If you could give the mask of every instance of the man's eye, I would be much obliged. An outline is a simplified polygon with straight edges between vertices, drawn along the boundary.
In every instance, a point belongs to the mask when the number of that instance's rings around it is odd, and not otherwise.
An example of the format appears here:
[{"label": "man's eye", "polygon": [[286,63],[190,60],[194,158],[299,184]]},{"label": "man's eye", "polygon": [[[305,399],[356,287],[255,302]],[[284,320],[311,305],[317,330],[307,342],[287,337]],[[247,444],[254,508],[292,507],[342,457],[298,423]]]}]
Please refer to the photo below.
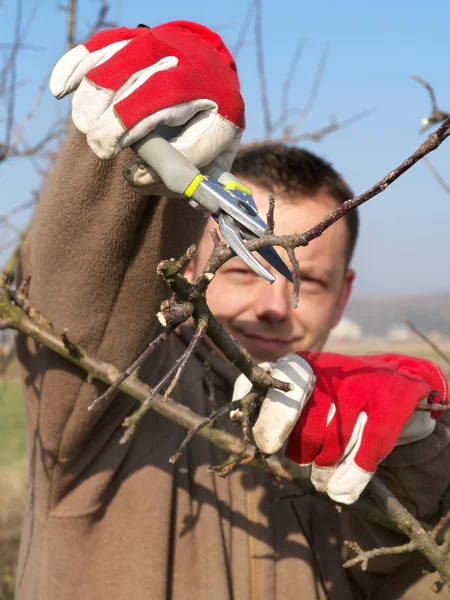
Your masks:
[{"label": "man's eye", "polygon": [[235,268],[231,270],[231,272],[244,275],[253,275],[255,274],[252,270],[244,268]]},{"label": "man's eye", "polygon": [[304,276],[303,278],[301,275],[301,287],[303,286],[305,290],[316,291],[322,291],[326,289],[326,284],[322,281]]},{"label": "man's eye", "polygon": [[234,277],[245,278],[252,278],[257,275],[251,269],[244,267],[234,267],[227,270],[226,274]]}]

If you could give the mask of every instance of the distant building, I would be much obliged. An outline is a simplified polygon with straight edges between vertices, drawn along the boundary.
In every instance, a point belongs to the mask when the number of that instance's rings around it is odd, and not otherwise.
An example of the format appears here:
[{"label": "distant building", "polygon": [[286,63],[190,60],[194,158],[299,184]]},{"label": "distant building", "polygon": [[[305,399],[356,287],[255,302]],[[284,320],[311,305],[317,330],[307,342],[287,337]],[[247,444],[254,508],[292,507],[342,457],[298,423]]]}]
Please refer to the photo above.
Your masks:
[{"label": "distant building", "polygon": [[353,320],[347,317],[342,317],[337,325],[331,330],[329,338],[330,342],[335,342],[358,341],[362,339],[363,335],[363,331],[360,325]]},{"label": "distant building", "polygon": [[402,323],[398,323],[400,324],[395,324],[390,327],[387,332],[386,336],[389,341],[394,342],[404,342],[410,340],[412,337],[412,332],[410,328],[406,325]]},{"label": "distant building", "polygon": [[11,330],[0,330],[0,350],[4,349],[3,350],[3,352],[9,351],[9,349],[13,344],[14,340],[13,333]]}]

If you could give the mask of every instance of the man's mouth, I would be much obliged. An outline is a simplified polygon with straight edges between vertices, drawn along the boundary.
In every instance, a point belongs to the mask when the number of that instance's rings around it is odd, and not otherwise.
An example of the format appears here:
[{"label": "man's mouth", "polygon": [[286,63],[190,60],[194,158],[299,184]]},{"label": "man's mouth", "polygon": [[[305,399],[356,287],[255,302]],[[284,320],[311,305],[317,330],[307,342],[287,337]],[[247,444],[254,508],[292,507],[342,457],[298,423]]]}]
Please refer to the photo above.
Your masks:
[{"label": "man's mouth", "polygon": [[292,347],[293,340],[290,338],[276,337],[244,332],[240,330],[237,332],[243,339],[243,345],[248,349],[251,354],[255,351],[261,352],[276,353],[276,354],[280,353],[280,356],[290,351]]}]

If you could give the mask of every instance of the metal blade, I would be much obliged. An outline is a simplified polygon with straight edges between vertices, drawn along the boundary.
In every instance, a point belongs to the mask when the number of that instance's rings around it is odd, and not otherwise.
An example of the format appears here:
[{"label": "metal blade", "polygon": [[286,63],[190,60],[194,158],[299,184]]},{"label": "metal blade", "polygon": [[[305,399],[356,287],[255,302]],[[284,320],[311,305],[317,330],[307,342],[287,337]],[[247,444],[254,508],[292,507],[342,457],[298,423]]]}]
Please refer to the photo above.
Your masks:
[{"label": "metal blade", "polygon": [[[266,261],[282,275],[288,279],[292,284],[293,282],[292,275],[287,265],[281,258],[273,246],[267,246],[257,251]],[[240,230],[242,236],[247,240],[258,239],[258,236],[251,232],[247,229],[241,227]]]},{"label": "metal blade", "polygon": [[286,264],[281,258],[273,246],[269,246],[259,249],[258,253],[274,268],[282,275],[288,279],[292,284],[293,282],[292,274]]},{"label": "metal blade", "polygon": [[270,283],[274,282],[275,278],[253,255],[246,247],[243,242],[240,233],[239,224],[236,223],[232,217],[224,213],[221,213],[216,219],[219,225],[220,230],[225,240],[233,250],[254,272]]}]

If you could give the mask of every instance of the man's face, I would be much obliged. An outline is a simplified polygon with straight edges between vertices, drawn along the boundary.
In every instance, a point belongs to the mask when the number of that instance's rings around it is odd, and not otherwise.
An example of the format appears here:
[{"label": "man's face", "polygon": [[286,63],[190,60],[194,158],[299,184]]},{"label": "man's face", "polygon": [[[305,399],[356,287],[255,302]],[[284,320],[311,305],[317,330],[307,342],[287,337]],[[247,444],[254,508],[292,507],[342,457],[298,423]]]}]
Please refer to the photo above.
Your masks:
[{"label": "man's face", "polygon": [[[348,236],[347,225],[341,219],[308,245],[295,250],[300,265],[301,283],[298,309],[292,308],[292,284],[272,268],[256,253],[257,258],[276,275],[276,281],[271,285],[257,275],[239,258],[233,258],[220,268],[207,290],[207,301],[212,312],[228,332],[249,351],[255,361],[260,362],[269,361],[273,362],[291,351],[322,349],[330,330],[338,321],[348,300],[354,275],[346,263]],[[326,215],[337,207],[337,202],[326,193],[313,198],[289,199],[278,196],[275,205],[275,234],[280,235],[302,233],[318,223]],[[192,281],[201,273],[213,248],[209,231],[217,226],[211,218],[198,247],[195,262],[188,267],[186,276]],[[260,214],[265,218],[268,208],[268,192],[248,181],[243,181],[251,187]],[[278,247],[276,249],[287,265],[291,265],[284,250]]]}]

